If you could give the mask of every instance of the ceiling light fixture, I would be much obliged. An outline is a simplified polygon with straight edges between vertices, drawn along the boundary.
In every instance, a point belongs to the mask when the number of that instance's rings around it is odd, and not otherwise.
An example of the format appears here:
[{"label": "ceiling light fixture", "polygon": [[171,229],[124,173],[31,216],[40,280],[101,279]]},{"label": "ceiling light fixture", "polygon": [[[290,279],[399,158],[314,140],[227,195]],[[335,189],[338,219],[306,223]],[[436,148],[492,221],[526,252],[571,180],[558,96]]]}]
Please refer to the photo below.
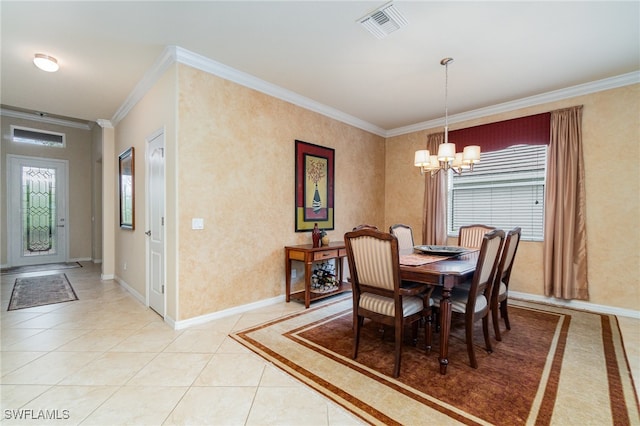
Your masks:
[{"label": "ceiling light fixture", "polygon": [[438,171],[451,169],[460,174],[465,169],[473,170],[473,164],[480,162],[480,146],[474,145],[466,146],[463,151],[457,153],[455,143],[449,143],[448,138],[448,108],[447,104],[448,98],[448,66],[453,60],[453,58],[445,58],[440,61],[440,64],[445,66],[445,114],[444,143],[440,144],[437,155],[431,155],[428,150],[420,150],[415,152],[414,163],[415,167],[420,167],[421,175],[428,171],[434,176]]},{"label": "ceiling light fixture", "polygon": [[59,68],[56,58],[41,53],[37,53],[34,57],[33,61],[36,66],[40,69],[47,72],[56,72]]}]

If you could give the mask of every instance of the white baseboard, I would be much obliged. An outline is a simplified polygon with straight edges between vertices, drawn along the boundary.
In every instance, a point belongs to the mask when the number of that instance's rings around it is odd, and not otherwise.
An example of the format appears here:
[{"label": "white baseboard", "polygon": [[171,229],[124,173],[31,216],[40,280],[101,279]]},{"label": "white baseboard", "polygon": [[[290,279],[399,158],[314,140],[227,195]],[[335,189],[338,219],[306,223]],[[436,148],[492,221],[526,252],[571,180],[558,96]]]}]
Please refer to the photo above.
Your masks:
[{"label": "white baseboard", "polygon": [[130,293],[139,301],[144,305],[146,306],[146,301],[145,296],[144,296],[139,293],[132,287],[126,283],[126,282],[116,275],[113,279],[117,282]]},{"label": "white baseboard", "polygon": [[165,321],[172,325],[173,328],[177,330],[192,326],[201,324],[232,315],[247,312],[259,308],[276,304],[284,301],[285,299],[284,295],[255,302],[244,305],[238,306],[220,311],[180,321],[171,320],[170,323],[166,317]]},{"label": "white baseboard", "polygon": [[113,280],[115,277],[115,275],[111,274],[101,274],[100,280],[101,279],[102,281],[109,280]]},{"label": "white baseboard", "polygon": [[90,257],[85,257],[81,258],[72,258],[68,259],[68,262],[83,262],[83,261],[87,262],[92,261],[92,258]]},{"label": "white baseboard", "polygon": [[600,313],[633,318],[640,319],[640,311],[636,310],[613,307],[605,305],[601,305],[577,300],[566,300],[531,294],[512,291],[509,291],[509,297],[516,299],[533,302],[543,303],[558,306],[581,310],[590,311]]}]

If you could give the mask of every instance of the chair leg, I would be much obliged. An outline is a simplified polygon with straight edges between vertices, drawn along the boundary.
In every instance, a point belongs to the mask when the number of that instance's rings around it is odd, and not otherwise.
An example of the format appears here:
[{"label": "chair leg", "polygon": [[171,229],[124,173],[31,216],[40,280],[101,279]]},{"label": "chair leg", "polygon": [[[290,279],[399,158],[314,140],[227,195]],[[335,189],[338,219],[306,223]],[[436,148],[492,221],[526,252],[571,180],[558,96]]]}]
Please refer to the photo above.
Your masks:
[{"label": "chair leg", "polygon": [[357,358],[359,344],[361,327],[362,327],[364,319],[364,317],[358,315],[355,321],[354,320],[355,332],[354,340],[353,353],[353,359]]},{"label": "chair leg", "polygon": [[394,366],[393,377],[399,377],[400,371],[400,365],[402,349],[403,339],[403,327],[402,325],[395,330],[395,362]]},{"label": "chair leg", "polygon": [[426,352],[430,354],[432,343],[432,331],[433,333],[432,327],[433,315],[434,314],[430,313],[429,314],[426,318],[425,333],[425,338]]},{"label": "chair leg", "polygon": [[501,342],[501,336],[499,324],[499,315],[498,308],[500,305],[499,303],[496,307],[491,309],[491,313],[493,326],[496,340]]},{"label": "chair leg", "polygon": [[508,299],[504,299],[500,304],[500,309],[501,315],[504,320],[506,328],[509,330],[511,329],[509,319],[508,313],[507,302]]},{"label": "chair leg", "polygon": [[488,313],[482,318],[483,328],[483,332],[485,341],[486,349],[488,353],[492,353],[492,349],[491,342],[489,334],[489,315]]},{"label": "chair leg", "polygon": [[471,367],[477,369],[478,367],[477,361],[475,355],[473,344],[473,328],[474,322],[471,320],[467,320],[465,326],[466,344]]}]

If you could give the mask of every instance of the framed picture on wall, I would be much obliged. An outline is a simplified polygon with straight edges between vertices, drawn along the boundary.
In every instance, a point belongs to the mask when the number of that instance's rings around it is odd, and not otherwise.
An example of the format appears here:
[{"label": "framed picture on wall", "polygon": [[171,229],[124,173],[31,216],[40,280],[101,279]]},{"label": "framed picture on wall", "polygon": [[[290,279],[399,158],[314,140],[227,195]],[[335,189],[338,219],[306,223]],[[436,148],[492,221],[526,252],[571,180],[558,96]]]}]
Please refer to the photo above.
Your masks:
[{"label": "framed picture on wall", "polygon": [[312,231],[316,222],[321,230],[334,230],[334,149],[296,140],[295,145],[295,232],[301,232]]},{"label": "framed picture on wall", "polygon": [[135,205],[134,180],[135,176],[134,171],[134,148],[130,147],[119,155],[119,188],[120,210],[120,228],[127,229],[133,230],[135,227]]}]

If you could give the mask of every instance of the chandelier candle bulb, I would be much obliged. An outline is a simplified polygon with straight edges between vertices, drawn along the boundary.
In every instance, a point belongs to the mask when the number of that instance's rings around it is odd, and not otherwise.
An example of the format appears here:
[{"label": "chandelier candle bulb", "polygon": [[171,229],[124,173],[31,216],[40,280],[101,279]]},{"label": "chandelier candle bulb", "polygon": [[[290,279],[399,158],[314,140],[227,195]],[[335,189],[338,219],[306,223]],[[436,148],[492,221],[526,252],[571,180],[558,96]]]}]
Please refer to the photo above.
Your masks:
[{"label": "chandelier candle bulb", "polygon": [[444,143],[440,145],[438,151],[438,157],[439,161],[453,161],[455,158],[456,148],[454,143]]},{"label": "chandelier candle bulb", "polygon": [[420,150],[415,152],[414,161],[414,165],[417,167],[424,167],[429,165],[430,161],[430,154],[428,150]]},{"label": "chandelier candle bulb", "polygon": [[481,152],[480,146],[475,145],[471,145],[465,147],[463,151],[463,159],[464,163],[468,164],[472,164],[476,163],[480,161],[480,150]]}]

